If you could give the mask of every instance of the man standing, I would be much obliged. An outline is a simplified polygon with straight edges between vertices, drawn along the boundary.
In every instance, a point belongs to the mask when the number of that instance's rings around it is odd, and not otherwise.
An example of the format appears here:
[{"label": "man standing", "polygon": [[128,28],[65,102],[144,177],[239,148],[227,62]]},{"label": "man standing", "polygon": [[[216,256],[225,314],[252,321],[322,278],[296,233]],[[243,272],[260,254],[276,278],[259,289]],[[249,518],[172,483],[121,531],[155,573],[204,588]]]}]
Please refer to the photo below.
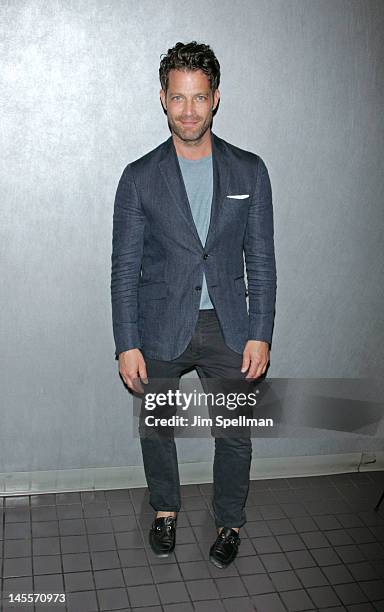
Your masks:
[{"label": "man standing", "polygon": [[[211,131],[212,119],[219,103],[220,65],[211,48],[193,41],[187,44],[179,42],[162,57],[159,72],[161,85],[160,98],[171,132],[169,139],[125,168],[118,185],[114,207],[111,287],[113,326],[120,375],[129,388],[143,394],[142,382],[159,393],[164,378],[178,381],[183,372],[194,367],[207,384],[232,379],[251,382],[266,373],[273,328],[276,291],[276,273],[273,234],[273,214],[271,188],[267,169],[261,157],[226,142]],[[213,508],[218,533],[210,549],[210,561],[219,567],[226,567],[236,556],[240,542],[239,530],[246,523],[245,506],[248,493],[252,446],[250,437],[215,437]],[[150,545],[157,556],[168,556],[175,546],[177,514],[181,507],[179,475],[175,443],[172,435],[164,435],[156,428],[147,429],[141,420],[139,429],[144,466],[152,506],[157,512],[149,534]],[[161,414],[174,415],[175,409],[168,405]],[[244,278],[244,255],[247,275],[247,287]]]}]

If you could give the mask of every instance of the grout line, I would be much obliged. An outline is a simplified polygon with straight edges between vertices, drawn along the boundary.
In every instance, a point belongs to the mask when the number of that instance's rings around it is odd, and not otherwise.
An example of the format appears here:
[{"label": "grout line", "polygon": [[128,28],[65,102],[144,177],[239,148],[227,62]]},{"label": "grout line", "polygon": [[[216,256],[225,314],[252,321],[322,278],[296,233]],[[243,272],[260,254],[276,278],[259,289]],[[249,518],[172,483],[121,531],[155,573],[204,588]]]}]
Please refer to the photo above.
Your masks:
[{"label": "grout line", "polygon": [[90,562],[92,579],[94,587],[96,598],[97,607],[100,612],[100,604],[98,596],[98,590],[96,587],[94,572],[93,563],[88,534],[86,519],[84,511],[84,506],[83,497],[80,490],[80,502],[82,510],[82,518],[84,522],[84,533],[86,538],[88,549],[88,553]]},{"label": "grout line", "polygon": [[2,509],[3,511],[1,523],[2,543],[1,567],[0,582],[0,612],[3,612],[3,603],[4,581],[4,571],[5,549],[5,498],[3,498],[2,503]]},{"label": "grout line", "polygon": [[[35,584],[34,567],[33,546],[33,541],[32,520],[31,503],[30,496],[28,496],[28,508],[29,514],[30,536],[30,547],[31,561],[32,583],[32,593],[35,593]],[[35,600],[32,605],[33,610],[35,610],[36,606],[35,605]]]},{"label": "grout line", "polygon": [[[113,523],[113,518],[120,516],[133,516],[131,515],[111,515],[111,509],[108,503],[110,503],[106,495],[106,502],[108,507],[109,517],[111,521],[112,531],[113,536],[115,541],[117,555],[119,559],[121,575],[123,576],[124,583],[128,601],[128,607],[133,608],[130,598],[128,588],[129,588],[126,582],[124,574],[117,541],[116,532]],[[130,503],[135,510],[132,503],[129,489],[127,489]],[[136,518],[135,514],[133,515],[136,525],[138,524]],[[133,532],[137,532],[136,528]],[[141,566],[135,566],[138,567],[143,567]],[[142,585],[136,585],[139,586],[144,586]],[[129,567],[125,569],[130,569]]]},{"label": "grout line", "polygon": [[[68,608],[67,603],[68,603],[66,589],[66,585],[64,577],[63,557],[62,548],[61,537],[60,526],[59,517],[57,509],[57,503],[56,503],[55,504],[55,510],[58,522],[58,528],[59,538],[58,536],[60,555],[60,562],[62,577],[63,589],[65,596],[65,611],[67,612]],[[56,496],[55,494],[55,502],[56,502]]]},{"label": "grout line", "polygon": [[[160,604],[161,610],[164,611],[164,608],[160,596],[157,583],[155,581],[154,575],[149,558],[147,551],[147,546],[146,548],[145,544],[143,548],[145,556],[147,560],[149,570],[151,574],[153,582]],[[136,509],[133,498],[132,499],[131,489],[128,489],[129,495],[133,509],[136,522],[141,536],[143,540],[144,545],[144,535],[140,521],[138,520],[139,518],[136,513]],[[149,490],[146,487],[145,490]],[[176,560],[176,555],[175,558]]]}]

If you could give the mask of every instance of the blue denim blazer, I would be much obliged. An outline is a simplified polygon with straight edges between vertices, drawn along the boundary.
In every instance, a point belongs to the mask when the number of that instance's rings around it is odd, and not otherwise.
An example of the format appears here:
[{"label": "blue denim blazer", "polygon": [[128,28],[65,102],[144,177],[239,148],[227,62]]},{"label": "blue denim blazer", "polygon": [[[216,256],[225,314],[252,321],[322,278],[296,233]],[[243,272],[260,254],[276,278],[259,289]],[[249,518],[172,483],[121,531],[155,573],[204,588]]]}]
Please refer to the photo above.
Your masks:
[{"label": "blue denim blazer", "polygon": [[172,137],[151,151],[126,166],[119,181],[114,202],[111,271],[112,317],[116,359],[119,353],[134,348],[139,348],[150,358],[168,360],[176,359],[188,347],[198,319],[203,272],[206,277],[209,294],[216,311],[227,347],[241,354],[248,339],[272,341],[276,294],[276,273],[271,185],[267,168],[260,156],[232,145],[211,132],[213,167],[213,195],[209,229],[205,246],[201,243],[192,215]]}]

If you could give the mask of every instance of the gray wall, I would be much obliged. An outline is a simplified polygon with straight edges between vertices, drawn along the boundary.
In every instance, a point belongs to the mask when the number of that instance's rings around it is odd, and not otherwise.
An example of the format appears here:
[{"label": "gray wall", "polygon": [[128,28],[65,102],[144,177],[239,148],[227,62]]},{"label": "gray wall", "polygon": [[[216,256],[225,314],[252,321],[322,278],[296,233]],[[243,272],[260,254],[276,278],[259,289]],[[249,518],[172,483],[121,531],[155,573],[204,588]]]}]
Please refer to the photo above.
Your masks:
[{"label": "gray wall", "polygon": [[[141,465],[140,447],[132,432],[132,402],[118,375],[114,356],[109,289],[113,199],[122,168],[170,136],[158,97],[158,57],[178,40],[210,42],[222,65],[221,104],[213,129],[221,138],[262,155],[269,169],[273,187],[278,281],[277,309],[270,377],[378,377],[383,370],[383,130],[383,53],[384,3],[370,0],[246,0],[235,6],[231,0],[211,1],[98,0],[45,2],[15,0],[1,5],[1,192],[2,206],[1,239],[2,267],[0,472],[133,465]],[[383,444],[354,436],[319,432],[316,440],[302,433],[293,440],[254,440],[254,452],[262,457],[351,451]],[[179,440],[180,461],[209,460],[212,454],[212,440]]]}]

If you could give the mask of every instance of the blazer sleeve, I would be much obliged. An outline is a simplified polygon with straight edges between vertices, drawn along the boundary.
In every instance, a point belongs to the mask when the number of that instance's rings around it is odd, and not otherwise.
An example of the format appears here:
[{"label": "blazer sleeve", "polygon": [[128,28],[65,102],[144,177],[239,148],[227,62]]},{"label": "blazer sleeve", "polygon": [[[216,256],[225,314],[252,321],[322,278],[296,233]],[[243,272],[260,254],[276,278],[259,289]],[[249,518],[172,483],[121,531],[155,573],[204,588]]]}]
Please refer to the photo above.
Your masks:
[{"label": "blazer sleeve", "polygon": [[114,204],[111,267],[111,292],[113,331],[116,349],[115,358],[122,352],[134,348],[141,348],[138,326],[138,288],[143,250],[145,220],[130,165],[128,165],[123,172],[118,184]]},{"label": "blazer sleeve", "polygon": [[261,340],[271,343],[273,330],[277,282],[274,243],[273,210],[271,185],[267,168],[263,160],[258,156],[256,185],[250,205],[244,242],[244,250],[248,284],[249,306],[249,321],[248,340]]}]

